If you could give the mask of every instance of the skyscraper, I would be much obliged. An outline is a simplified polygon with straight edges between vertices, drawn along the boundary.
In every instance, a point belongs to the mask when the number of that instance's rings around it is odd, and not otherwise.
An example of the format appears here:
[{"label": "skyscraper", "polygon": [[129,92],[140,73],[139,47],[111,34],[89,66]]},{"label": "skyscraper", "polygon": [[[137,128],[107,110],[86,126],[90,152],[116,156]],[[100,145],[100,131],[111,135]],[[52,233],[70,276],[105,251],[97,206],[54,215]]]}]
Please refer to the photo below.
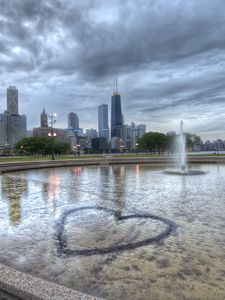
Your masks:
[{"label": "skyscraper", "polygon": [[10,115],[13,114],[17,114],[18,116],[18,91],[16,87],[14,86],[9,86],[7,89],[7,110]]},{"label": "skyscraper", "polygon": [[108,142],[109,138],[109,131],[108,114],[108,106],[107,104],[103,104],[98,107],[98,125],[99,137],[105,137],[107,140]]},{"label": "skyscraper", "polygon": [[5,114],[0,114],[0,143],[1,147],[3,145],[7,145],[8,143],[8,114],[4,113]]},{"label": "skyscraper", "polygon": [[15,144],[23,138],[26,137],[27,124],[27,120],[26,115],[19,115],[13,114],[8,116],[8,143],[9,145],[13,145]]},{"label": "skyscraper", "polygon": [[120,138],[122,137],[122,133],[123,119],[121,107],[121,98],[117,88],[117,78],[115,78],[114,85],[114,92],[111,99],[111,139],[112,137],[116,137]]},{"label": "skyscraper", "polygon": [[76,113],[70,112],[68,115],[68,128],[71,129],[78,129],[79,127],[79,119]]},{"label": "skyscraper", "polygon": [[26,136],[27,122],[26,117],[25,115],[11,114],[5,113],[0,115],[0,145],[13,145]]},{"label": "skyscraper", "polygon": [[97,130],[92,128],[90,129],[86,129],[86,134],[85,134],[87,138],[91,139],[90,140],[94,138],[97,138],[98,137]]},{"label": "skyscraper", "polygon": [[26,116],[24,115],[19,115],[18,112],[18,91],[15,86],[10,86],[7,90],[7,109],[4,114],[0,114],[0,145],[13,145],[26,136],[27,124]]},{"label": "skyscraper", "polygon": [[46,112],[45,113],[45,108],[43,108],[43,111],[40,116],[40,122],[41,128],[47,128],[48,126],[48,116]]},{"label": "skyscraper", "polygon": [[143,136],[146,132],[146,125],[144,124],[139,124],[141,125],[137,125],[137,127],[136,127],[138,131],[138,138],[142,138]]}]

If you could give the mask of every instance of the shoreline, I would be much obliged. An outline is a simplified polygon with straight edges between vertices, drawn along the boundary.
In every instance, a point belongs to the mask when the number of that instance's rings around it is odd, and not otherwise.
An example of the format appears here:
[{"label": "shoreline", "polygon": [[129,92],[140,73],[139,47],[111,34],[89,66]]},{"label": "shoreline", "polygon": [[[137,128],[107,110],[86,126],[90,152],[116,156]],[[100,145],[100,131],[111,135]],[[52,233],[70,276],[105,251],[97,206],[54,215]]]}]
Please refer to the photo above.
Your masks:
[{"label": "shoreline", "polygon": [[[52,160],[34,161],[6,162],[0,163],[0,174],[13,171],[27,170],[47,168],[78,166],[108,165],[119,164],[175,164],[177,160],[173,157],[165,156],[160,157],[139,157],[123,158],[107,157],[91,159],[82,158],[74,160],[70,159],[64,160]],[[188,156],[188,163],[214,163],[212,164],[219,163],[225,163],[225,156]]]}]

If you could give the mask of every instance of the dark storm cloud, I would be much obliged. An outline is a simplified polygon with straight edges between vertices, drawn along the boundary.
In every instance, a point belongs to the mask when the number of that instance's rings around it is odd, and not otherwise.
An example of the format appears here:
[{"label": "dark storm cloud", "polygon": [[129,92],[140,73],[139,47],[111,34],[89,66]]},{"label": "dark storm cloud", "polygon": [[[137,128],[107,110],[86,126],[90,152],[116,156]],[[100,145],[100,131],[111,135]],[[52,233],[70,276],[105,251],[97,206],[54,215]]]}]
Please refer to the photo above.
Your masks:
[{"label": "dark storm cloud", "polygon": [[[1,21],[2,34],[8,36],[28,51],[37,56],[37,60],[42,51],[46,51],[46,45],[53,55],[52,61],[43,61],[43,68],[67,70],[74,64],[74,72],[78,66],[83,73],[96,77],[108,75],[130,69],[143,67],[154,61],[169,61],[191,56],[197,53],[208,51],[212,49],[224,49],[225,41],[223,37],[225,33],[224,15],[225,5],[224,1],[189,1],[185,3],[181,1],[128,1],[123,4],[117,1],[118,16],[113,24],[108,24],[104,21],[93,20],[90,15],[90,10],[97,10],[98,0],[93,8],[95,2],[86,1],[86,6],[84,12],[78,2],[70,2],[66,5],[60,1],[26,1],[1,1],[2,13],[6,20]],[[62,52],[60,60],[54,52],[54,48],[50,50],[44,39],[54,35],[57,40],[53,46],[60,47]],[[63,50],[64,43],[70,44],[71,48],[69,53],[70,59],[65,62]]]},{"label": "dark storm cloud", "polygon": [[[187,58],[190,60],[195,54],[207,52],[213,49],[224,49],[225,45],[225,40],[221,37],[225,34],[224,17],[225,2],[221,1],[211,2],[205,1],[188,1],[185,6],[183,1],[173,1],[168,2],[152,1],[142,9],[140,7],[145,1],[135,1],[135,5],[121,10],[118,18],[119,22],[110,27],[98,25],[92,27],[91,31],[84,31],[86,58],[82,59],[83,71],[98,76],[107,73],[111,74],[120,70],[129,71],[130,69],[148,67],[152,62],[157,61],[164,63],[178,60],[182,58]],[[207,8],[204,7],[207,2]]]},{"label": "dark storm cloud", "polygon": [[[218,115],[225,98],[225,0],[176,0],[172,1],[158,0],[95,1],[87,0],[68,1],[56,0],[22,0],[0,0],[0,75],[1,89],[6,89],[7,85],[15,84],[19,87],[21,96],[26,100],[26,107],[21,104],[27,115],[35,116],[31,111],[32,107],[48,106],[48,110],[60,110],[63,117],[71,110],[76,110],[87,126],[96,127],[96,118],[97,106],[103,103],[109,103],[112,90],[112,77],[117,74],[119,78],[125,120],[138,122],[159,117],[164,124],[166,119],[184,117],[189,120],[199,114],[203,118],[211,108],[214,115]],[[175,126],[172,122],[166,125]],[[160,128],[165,131],[171,128]]]}]

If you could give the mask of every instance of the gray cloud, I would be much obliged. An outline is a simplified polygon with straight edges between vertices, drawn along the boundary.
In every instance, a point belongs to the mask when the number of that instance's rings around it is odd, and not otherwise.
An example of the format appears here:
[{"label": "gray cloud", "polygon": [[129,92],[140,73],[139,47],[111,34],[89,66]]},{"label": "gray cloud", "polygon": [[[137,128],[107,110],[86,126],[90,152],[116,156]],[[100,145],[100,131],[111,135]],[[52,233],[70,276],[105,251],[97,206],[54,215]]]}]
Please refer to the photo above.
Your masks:
[{"label": "gray cloud", "polygon": [[[32,0],[14,1],[0,0],[0,90],[1,110],[5,110],[5,90],[9,84],[18,86],[20,94],[20,111],[27,114],[29,127],[38,126],[39,118],[38,112],[45,106],[48,111],[57,111],[59,115],[58,126],[66,126],[66,116],[69,111],[76,111],[80,117],[80,122],[83,127],[97,127],[97,106],[103,103],[110,104],[113,76],[118,75],[125,121],[146,122],[149,129],[159,128],[163,131],[175,130],[180,118],[186,120],[185,124],[197,132],[205,132],[209,137],[215,126],[208,126],[209,111],[213,119],[223,113],[225,90],[225,15],[225,2],[221,0],[193,0],[185,1],[179,0],[169,1],[160,0],[92,1]],[[196,126],[190,126],[190,120],[198,120],[202,117],[202,123],[196,122]],[[222,128],[217,127],[218,134],[225,138]]]}]

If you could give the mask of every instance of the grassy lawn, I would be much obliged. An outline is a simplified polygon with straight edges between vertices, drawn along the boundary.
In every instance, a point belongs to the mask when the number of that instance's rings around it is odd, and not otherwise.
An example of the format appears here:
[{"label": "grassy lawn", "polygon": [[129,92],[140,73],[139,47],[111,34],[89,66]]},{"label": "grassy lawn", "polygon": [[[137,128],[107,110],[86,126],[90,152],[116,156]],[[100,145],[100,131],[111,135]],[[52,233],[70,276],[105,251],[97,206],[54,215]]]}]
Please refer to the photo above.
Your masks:
[{"label": "grassy lawn", "polygon": [[[55,160],[70,160],[89,159],[103,159],[107,157],[120,158],[137,158],[160,157],[160,155],[156,154],[114,154],[109,153],[108,155],[97,154],[91,155],[82,155],[78,156],[68,155],[63,155],[59,157],[55,157]],[[0,157],[0,163],[11,162],[31,161],[42,161],[51,160],[51,156],[39,157],[40,156],[35,157],[25,156],[13,156],[9,157]]]},{"label": "grassy lawn", "polygon": [[209,156],[216,157],[221,156],[225,156],[225,154],[190,154],[187,156]]},{"label": "grassy lawn", "polygon": [[[145,158],[154,157],[159,157],[162,155],[154,154],[121,154],[113,155],[113,154],[111,155],[115,158],[138,158],[143,157],[143,158],[147,157]],[[165,155],[162,156],[165,157]]]},{"label": "grassy lawn", "polygon": [[[42,161],[51,160],[51,156],[39,157],[40,156],[35,157],[25,156],[15,156],[13,157],[0,157],[0,163],[7,162],[12,162],[29,161]],[[101,155],[84,155],[78,156],[68,155],[62,156],[64,155],[57,157],[55,157],[55,160],[68,160],[75,159],[73,160],[84,159],[90,159],[103,158],[103,156]]]},{"label": "grassy lawn", "polygon": [[[40,156],[35,157],[25,156],[13,156],[9,157],[0,157],[0,163],[10,162],[33,161],[42,161],[51,160],[51,156],[39,157]],[[104,159],[107,155],[106,156],[101,154],[96,154],[94,155],[82,155],[78,156],[68,155],[63,155],[55,158],[55,160],[69,160],[90,159]],[[146,158],[163,157],[167,158],[167,155],[149,154],[108,154],[108,158],[109,157],[118,158]],[[192,157],[203,156],[213,156],[211,157],[225,156],[225,154],[190,154],[187,156],[194,156]]]}]

